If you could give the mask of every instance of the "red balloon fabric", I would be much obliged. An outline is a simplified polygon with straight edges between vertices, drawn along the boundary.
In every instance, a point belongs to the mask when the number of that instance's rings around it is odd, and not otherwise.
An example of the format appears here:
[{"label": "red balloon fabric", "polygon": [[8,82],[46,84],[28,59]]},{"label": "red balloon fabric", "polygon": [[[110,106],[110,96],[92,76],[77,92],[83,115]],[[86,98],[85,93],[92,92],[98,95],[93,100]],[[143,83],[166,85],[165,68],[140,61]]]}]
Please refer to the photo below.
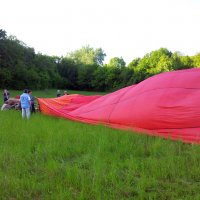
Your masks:
[{"label": "red balloon fabric", "polygon": [[149,78],[138,84],[127,87],[106,95],[101,96],[97,95],[93,96],[87,96],[75,94],[73,95],[67,95],[57,98],[38,98],[39,107],[42,113],[54,116],[63,117],[72,120],[95,124],[104,124],[116,128],[127,129],[147,134],[169,138],[175,140],[180,140],[191,143],[200,143],[200,69],[196,68],[184,70],[163,73]]}]

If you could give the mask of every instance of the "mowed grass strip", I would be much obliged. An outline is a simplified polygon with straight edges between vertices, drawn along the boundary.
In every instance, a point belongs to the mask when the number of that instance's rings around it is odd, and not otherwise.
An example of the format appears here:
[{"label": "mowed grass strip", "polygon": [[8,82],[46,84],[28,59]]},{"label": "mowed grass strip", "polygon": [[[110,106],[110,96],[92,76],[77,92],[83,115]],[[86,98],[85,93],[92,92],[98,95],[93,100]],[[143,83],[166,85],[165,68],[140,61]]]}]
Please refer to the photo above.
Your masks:
[{"label": "mowed grass strip", "polygon": [[21,112],[17,111],[2,111],[0,114],[0,199],[4,200],[23,200],[32,199],[36,200],[75,199],[142,199],[192,199],[190,200],[200,199],[200,146],[171,141],[160,138],[137,134],[126,131],[117,130],[102,126],[95,126],[71,121],[63,119],[45,116],[39,113],[32,115],[30,121],[21,119]]}]

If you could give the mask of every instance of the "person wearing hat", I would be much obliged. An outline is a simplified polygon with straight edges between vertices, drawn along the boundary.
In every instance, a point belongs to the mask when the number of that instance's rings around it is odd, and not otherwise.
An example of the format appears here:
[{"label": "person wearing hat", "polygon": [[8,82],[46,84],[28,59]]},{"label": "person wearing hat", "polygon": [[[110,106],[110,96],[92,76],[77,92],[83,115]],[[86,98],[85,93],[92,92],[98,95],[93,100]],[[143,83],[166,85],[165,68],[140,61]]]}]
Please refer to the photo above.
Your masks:
[{"label": "person wearing hat", "polygon": [[21,95],[20,96],[20,100],[22,111],[22,118],[25,118],[25,116],[28,120],[30,117],[30,113],[31,101],[30,97],[28,93],[28,89],[25,89],[23,94]]}]

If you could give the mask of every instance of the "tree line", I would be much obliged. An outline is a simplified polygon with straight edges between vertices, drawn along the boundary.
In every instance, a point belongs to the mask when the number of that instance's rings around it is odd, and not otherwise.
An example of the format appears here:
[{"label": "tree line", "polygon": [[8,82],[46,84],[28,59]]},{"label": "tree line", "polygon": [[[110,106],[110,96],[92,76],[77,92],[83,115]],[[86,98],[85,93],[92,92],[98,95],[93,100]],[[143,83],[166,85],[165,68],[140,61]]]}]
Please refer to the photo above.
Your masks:
[{"label": "tree line", "polygon": [[95,49],[87,45],[82,47],[82,48],[69,53],[63,57],[44,55],[40,53],[35,53],[34,48],[30,48],[26,44],[19,40],[14,36],[8,36],[5,30],[0,29],[0,88],[16,89],[20,90],[24,88],[41,89],[54,88],[79,90],[110,91],[122,88],[129,85],[136,84],[156,74],[169,71],[185,69],[196,67],[200,67],[200,52],[193,56],[187,56],[183,55],[179,52],[172,52],[165,48],[161,48],[146,54],[143,58],[135,58],[128,64],[126,64],[122,57],[117,57],[111,58],[107,64],[102,63],[107,54],[100,48]]}]

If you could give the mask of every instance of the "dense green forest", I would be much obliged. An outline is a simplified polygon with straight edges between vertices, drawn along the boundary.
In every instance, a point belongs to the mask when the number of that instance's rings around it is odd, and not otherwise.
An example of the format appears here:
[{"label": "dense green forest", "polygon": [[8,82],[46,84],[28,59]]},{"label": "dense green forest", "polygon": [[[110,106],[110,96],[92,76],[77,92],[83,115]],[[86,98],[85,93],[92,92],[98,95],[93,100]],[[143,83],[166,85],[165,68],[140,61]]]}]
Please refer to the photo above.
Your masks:
[{"label": "dense green forest", "polygon": [[163,72],[191,68],[196,67],[200,67],[200,52],[193,56],[187,56],[183,55],[179,52],[172,52],[165,48],[161,48],[146,54],[143,58],[135,58],[128,64],[126,64],[122,57],[117,57],[111,58],[107,64],[103,63],[106,53],[100,48],[95,49],[87,45],[78,50],[69,53],[64,57],[52,56],[44,55],[40,53],[35,53],[35,49],[29,47],[14,36],[8,36],[5,30],[0,29],[0,88],[16,89],[20,90],[24,88],[38,89],[57,88],[74,89],[79,90],[112,91],[129,85],[136,84],[151,76]]}]

